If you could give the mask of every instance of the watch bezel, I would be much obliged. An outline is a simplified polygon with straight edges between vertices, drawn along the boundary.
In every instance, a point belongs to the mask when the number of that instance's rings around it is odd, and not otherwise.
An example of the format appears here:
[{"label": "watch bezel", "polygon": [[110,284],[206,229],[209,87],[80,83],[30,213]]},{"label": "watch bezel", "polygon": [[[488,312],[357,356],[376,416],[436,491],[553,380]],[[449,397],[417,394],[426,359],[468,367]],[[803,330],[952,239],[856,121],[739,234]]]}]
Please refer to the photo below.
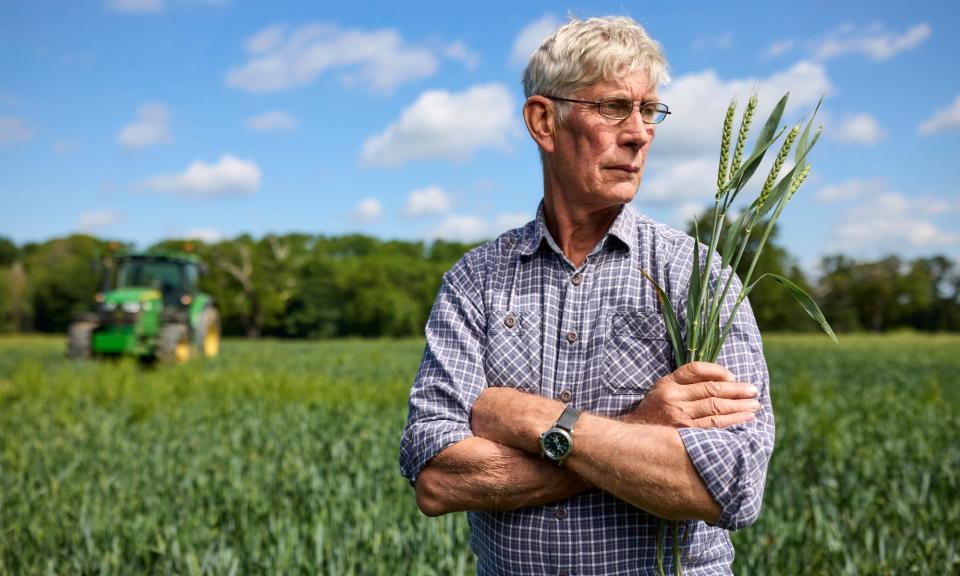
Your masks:
[{"label": "watch bezel", "polygon": [[[541,449],[541,453],[548,459],[561,464],[570,454],[573,448],[573,441],[572,434],[568,431],[558,427],[554,427],[542,434],[540,438]],[[546,442],[548,437],[557,434],[563,436],[567,441],[568,448],[563,454],[557,455],[553,454],[551,450],[547,447]]]}]

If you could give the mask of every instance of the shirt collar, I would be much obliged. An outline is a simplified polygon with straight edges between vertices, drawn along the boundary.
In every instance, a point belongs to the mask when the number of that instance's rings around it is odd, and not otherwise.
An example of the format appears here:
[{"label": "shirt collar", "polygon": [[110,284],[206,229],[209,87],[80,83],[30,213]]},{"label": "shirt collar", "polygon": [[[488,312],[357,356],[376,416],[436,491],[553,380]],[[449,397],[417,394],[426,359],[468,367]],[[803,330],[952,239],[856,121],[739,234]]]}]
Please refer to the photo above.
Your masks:
[{"label": "shirt collar", "polygon": [[[629,203],[624,205],[605,236],[598,245],[598,249],[606,244],[608,237],[614,237],[631,252],[637,235],[638,213]],[[531,255],[538,249],[542,242],[547,242],[555,251],[559,250],[546,225],[542,199],[537,210],[537,214],[532,228],[528,228],[518,247],[520,254],[525,255]]]}]

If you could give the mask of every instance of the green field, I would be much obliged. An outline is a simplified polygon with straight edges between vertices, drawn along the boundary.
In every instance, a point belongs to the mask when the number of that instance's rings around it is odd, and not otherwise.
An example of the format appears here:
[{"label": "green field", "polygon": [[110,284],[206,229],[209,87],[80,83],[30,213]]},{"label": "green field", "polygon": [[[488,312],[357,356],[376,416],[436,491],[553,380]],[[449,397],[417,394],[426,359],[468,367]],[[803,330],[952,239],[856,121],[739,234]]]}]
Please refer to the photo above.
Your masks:
[{"label": "green field", "polygon": [[[398,442],[406,414],[406,396],[422,350],[421,341],[227,342],[218,360],[150,370],[131,362],[68,363],[60,338],[0,338],[0,575],[41,574],[452,574],[473,572],[464,515],[426,519],[416,510],[411,489],[397,472]],[[778,431],[761,520],[736,535],[736,574],[946,574],[960,571],[960,337],[845,337],[836,348],[823,337],[773,337],[766,340]]]}]

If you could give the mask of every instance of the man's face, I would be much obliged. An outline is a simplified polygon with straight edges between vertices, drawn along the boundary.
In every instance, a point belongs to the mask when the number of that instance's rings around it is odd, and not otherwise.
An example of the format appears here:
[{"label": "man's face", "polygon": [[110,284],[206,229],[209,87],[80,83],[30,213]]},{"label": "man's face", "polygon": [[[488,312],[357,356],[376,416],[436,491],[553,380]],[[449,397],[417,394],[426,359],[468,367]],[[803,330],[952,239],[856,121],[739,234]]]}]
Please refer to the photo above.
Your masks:
[{"label": "man's face", "polygon": [[[594,105],[571,104],[566,123],[557,130],[555,149],[551,159],[551,167],[562,195],[570,201],[587,208],[605,208],[626,203],[633,200],[642,178],[647,152],[655,136],[655,126],[643,123],[636,107],[628,118],[618,121],[601,116]],[[572,98],[595,101],[605,97],[624,97],[637,102],[657,102],[656,89],[649,87],[645,71],[635,71],[616,81],[602,81],[578,92]]]}]

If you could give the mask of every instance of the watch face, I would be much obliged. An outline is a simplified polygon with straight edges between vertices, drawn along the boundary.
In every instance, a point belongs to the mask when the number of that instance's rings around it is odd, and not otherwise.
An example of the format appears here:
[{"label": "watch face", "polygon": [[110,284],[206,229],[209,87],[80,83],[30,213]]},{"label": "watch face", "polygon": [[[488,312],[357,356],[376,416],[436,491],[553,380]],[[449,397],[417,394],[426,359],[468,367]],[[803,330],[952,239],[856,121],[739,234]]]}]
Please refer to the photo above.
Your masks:
[{"label": "watch face", "polygon": [[545,455],[549,458],[555,460],[559,460],[567,455],[571,449],[571,440],[569,436],[561,431],[554,430],[547,433],[543,440],[543,447]]}]

